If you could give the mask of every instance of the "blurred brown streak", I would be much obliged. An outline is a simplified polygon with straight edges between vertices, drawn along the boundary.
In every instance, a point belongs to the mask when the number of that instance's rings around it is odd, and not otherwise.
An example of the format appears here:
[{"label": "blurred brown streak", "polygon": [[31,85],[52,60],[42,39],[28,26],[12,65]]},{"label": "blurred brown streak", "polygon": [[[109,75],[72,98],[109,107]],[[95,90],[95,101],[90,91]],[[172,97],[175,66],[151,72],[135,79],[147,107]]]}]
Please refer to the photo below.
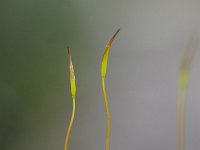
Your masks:
[{"label": "blurred brown streak", "polygon": [[198,38],[196,37],[193,36],[195,35],[192,35],[189,41],[188,47],[187,48],[183,56],[181,64],[180,69],[184,69],[188,70],[190,66],[192,60],[194,56],[195,51],[197,50],[198,42]]}]

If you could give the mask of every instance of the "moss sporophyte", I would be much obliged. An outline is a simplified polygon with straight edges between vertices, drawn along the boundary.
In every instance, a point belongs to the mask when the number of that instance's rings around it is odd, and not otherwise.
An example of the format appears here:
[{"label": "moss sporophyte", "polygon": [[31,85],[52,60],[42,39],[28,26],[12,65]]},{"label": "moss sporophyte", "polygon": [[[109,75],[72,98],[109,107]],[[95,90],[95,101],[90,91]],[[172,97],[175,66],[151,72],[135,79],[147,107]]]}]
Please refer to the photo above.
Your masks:
[{"label": "moss sporophyte", "polygon": [[74,71],[72,60],[70,52],[70,48],[68,46],[68,52],[69,64],[70,80],[71,93],[72,97],[72,112],[70,121],[66,136],[65,141],[65,143],[64,150],[68,150],[68,146],[69,140],[70,135],[73,124],[75,113],[75,104],[76,88],[75,76]]},{"label": "moss sporophyte", "polygon": [[110,50],[111,44],[112,46],[113,41],[117,35],[119,33],[120,29],[118,29],[115,34],[111,37],[105,48],[102,60],[101,72],[102,82],[102,87],[104,96],[104,100],[106,109],[107,127],[106,132],[106,150],[109,150],[109,146],[110,130],[110,114],[108,101],[107,96],[105,84],[105,79],[107,68],[108,57]]},{"label": "moss sporophyte", "polygon": [[197,47],[197,41],[192,38],[189,43],[188,47],[185,52],[181,62],[179,74],[178,80],[179,78],[178,85],[178,94],[177,111],[177,150],[184,150],[185,148],[185,137],[184,133],[185,129],[184,125],[185,123],[185,106],[186,92],[188,83],[189,75],[189,70],[192,59],[194,55],[194,53]]}]

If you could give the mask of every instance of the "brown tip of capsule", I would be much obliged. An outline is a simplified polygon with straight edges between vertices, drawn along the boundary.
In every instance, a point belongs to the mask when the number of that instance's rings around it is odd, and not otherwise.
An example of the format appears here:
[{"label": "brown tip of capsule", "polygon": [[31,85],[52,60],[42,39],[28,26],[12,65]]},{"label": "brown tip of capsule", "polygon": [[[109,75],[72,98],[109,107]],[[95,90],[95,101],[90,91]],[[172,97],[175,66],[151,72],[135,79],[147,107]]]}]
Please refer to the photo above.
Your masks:
[{"label": "brown tip of capsule", "polygon": [[115,38],[119,32],[120,31],[120,27],[111,38],[107,45],[111,46],[112,43]]},{"label": "brown tip of capsule", "polygon": [[68,55],[70,55],[70,47],[67,47],[68,51]]},{"label": "brown tip of capsule", "polygon": [[68,56],[70,64],[71,62],[71,56],[70,51],[70,47],[67,47],[68,51]]}]

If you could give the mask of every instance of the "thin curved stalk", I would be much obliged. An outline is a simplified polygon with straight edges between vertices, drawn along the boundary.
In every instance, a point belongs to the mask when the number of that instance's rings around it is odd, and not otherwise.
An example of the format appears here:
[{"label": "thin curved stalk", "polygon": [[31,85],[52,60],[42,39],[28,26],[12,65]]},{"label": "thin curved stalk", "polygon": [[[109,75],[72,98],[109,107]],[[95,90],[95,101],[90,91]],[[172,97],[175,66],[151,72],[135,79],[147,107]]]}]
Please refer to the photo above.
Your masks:
[{"label": "thin curved stalk", "polygon": [[102,87],[104,96],[104,100],[106,109],[106,118],[107,122],[106,137],[106,150],[109,150],[109,146],[110,132],[110,114],[108,101],[106,91],[105,83],[105,79],[107,68],[108,55],[113,41],[118,33],[119,33],[120,29],[119,28],[116,32],[111,38],[105,48],[104,55],[103,53],[102,65],[101,69],[102,83]]},{"label": "thin curved stalk", "polygon": [[65,146],[64,150],[68,150],[69,140],[70,135],[73,124],[75,113],[75,98],[73,98],[72,107],[72,113],[69,125],[66,136],[65,141]]},{"label": "thin curved stalk", "polygon": [[68,50],[69,64],[70,80],[71,93],[72,97],[72,113],[69,125],[66,136],[65,141],[65,143],[64,150],[68,150],[69,140],[70,135],[74,120],[75,112],[75,104],[76,100],[75,102],[76,88],[75,78],[74,71],[72,61],[70,52],[70,48],[68,46]]},{"label": "thin curved stalk", "polygon": [[110,114],[108,101],[106,91],[105,82],[105,78],[102,78],[102,87],[104,96],[104,100],[106,109],[106,118],[107,122],[106,137],[106,150],[109,150],[109,146],[110,132]]},{"label": "thin curved stalk", "polygon": [[185,113],[185,103],[187,87],[188,83],[189,75],[189,69],[194,53],[194,52],[196,49],[197,41],[193,41],[195,40],[193,39],[192,38],[189,44],[188,48],[187,48],[182,60],[180,68],[179,77],[178,95],[177,110],[177,150],[185,150]]}]

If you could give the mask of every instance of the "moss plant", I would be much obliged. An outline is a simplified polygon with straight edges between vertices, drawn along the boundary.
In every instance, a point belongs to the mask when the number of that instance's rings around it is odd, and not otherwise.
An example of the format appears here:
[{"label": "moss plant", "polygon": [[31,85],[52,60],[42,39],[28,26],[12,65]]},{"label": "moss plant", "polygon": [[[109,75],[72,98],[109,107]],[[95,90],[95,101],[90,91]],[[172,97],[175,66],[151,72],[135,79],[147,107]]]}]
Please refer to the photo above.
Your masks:
[{"label": "moss plant", "polygon": [[68,128],[66,136],[64,150],[68,150],[68,146],[70,134],[72,127],[74,119],[75,113],[75,104],[76,88],[75,78],[74,71],[72,61],[70,52],[70,48],[68,46],[68,50],[69,64],[70,80],[71,93],[72,97],[72,113],[70,122]]},{"label": "moss plant", "polygon": [[106,150],[109,150],[109,146],[110,130],[110,114],[108,101],[106,91],[105,82],[105,78],[107,69],[107,65],[108,57],[110,49],[111,46],[113,41],[118,33],[119,33],[120,29],[119,28],[116,32],[111,38],[107,44],[105,48],[102,60],[101,74],[102,80],[102,87],[104,96],[104,100],[106,108],[106,116],[107,122],[106,137]]},{"label": "moss plant", "polygon": [[185,141],[184,143],[185,138],[184,134],[185,126],[184,128],[185,112],[185,105],[186,93],[188,82],[189,69],[194,53],[194,52],[196,49],[196,41],[193,39],[191,39],[188,47],[185,52],[181,62],[179,74],[179,79],[178,94],[177,111],[177,150],[184,150],[185,148]]},{"label": "moss plant", "polygon": [[[185,127],[184,128],[185,113],[185,100],[187,87],[188,83],[189,69],[197,44],[197,40],[191,39],[188,47],[185,52],[181,62],[179,74],[178,92],[177,113],[177,150],[185,150],[185,141],[184,143],[185,137],[184,133]],[[110,128],[110,114],[108,101],[105,83],[105,79],[107,68],[108,57],[110,50],[113,41],[119,32],[120,30],[119,28],[112,37],[111,37],[106,46],[104,52],[102,59],[101,73],[102,81],[102,86],[103,92],[106,111],[106,118],[107,122],[105,148],[107,150],[109,150]],[[75,113],[75,108],[76,86],[74,70],[72,62],[72,60],[70,52],[70,48],[68,47],[69,66],[70,78],[70,84],[72,99],[72,112],[70,121],[66,135],[64,150],[68,150],[69,140],[70,135],[73,124]]]}]

